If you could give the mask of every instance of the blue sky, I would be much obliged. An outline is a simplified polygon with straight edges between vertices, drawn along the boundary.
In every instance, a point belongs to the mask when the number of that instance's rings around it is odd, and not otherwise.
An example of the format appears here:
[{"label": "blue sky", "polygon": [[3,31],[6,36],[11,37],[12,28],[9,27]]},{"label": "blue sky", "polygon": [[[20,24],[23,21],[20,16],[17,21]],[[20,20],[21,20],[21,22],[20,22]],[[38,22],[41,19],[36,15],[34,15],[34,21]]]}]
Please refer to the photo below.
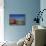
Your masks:
[{"label": "blue sky", "polygon": [[18,20],[25,20],[25,14],[10,14],[9,18],[12,18]]}]

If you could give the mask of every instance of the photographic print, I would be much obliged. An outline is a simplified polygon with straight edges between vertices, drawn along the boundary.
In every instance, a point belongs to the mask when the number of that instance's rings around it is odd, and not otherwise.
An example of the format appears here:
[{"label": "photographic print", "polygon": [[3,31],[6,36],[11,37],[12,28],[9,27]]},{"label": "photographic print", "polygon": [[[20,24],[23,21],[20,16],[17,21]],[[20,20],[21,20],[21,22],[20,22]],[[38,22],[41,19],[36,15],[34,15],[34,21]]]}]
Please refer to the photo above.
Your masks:
[{"label": "photographic print", "polygon": [[10,14],[9,17],[9,24],[12,25],[25,25],[25,14]]}]

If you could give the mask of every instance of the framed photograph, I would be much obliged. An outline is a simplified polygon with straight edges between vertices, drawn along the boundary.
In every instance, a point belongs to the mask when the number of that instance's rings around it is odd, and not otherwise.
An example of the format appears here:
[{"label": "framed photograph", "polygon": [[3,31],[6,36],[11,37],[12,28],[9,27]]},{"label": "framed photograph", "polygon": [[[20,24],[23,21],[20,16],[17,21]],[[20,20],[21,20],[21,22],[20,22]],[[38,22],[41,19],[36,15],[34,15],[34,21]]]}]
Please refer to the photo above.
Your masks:
[{"label": "framed photograph", "polygon": [[25,25],[25,14],[9,14],[9,24],[12,25]]}]

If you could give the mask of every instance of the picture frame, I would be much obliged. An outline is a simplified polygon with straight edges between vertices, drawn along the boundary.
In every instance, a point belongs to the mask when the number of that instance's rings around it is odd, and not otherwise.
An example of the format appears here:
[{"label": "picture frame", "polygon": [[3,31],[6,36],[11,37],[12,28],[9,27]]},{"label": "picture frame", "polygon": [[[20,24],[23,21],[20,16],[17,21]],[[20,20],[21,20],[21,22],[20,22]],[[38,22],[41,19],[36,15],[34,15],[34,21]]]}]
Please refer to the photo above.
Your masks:
[{"label": "picture frame", "polygon": [[25,25],[25,14],[9,14],[9,24],[12,25]]}]

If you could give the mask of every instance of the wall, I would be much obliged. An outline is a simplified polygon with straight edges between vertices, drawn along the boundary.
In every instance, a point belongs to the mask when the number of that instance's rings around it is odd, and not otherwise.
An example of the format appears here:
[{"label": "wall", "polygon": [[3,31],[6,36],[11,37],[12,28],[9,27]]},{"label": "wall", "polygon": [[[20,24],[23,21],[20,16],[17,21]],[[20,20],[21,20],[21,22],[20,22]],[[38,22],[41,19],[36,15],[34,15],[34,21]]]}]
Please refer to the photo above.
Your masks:
[{"label": "wall", "polygon": [[[46,11],[44,11],[42,16],[43,18],[43,23],[41,20],[40,25],[41,25],[46,27]],[[40,3],[40,7],[41,11],[44,9],[46,9],[46,5],[45,7],[46,3],[46,0],[41,0]]]},{"label": "wall", "polygon": [[[5,40],[10,41],[17,41],[21,38],[25,36],[28,32],[32,30],[32,25],[36,24],[34,23],[36,22],[33,22],[34,17],[38,16],[34,13],[38,11],[37,10],[39,11],[40,7],[40,0],[4,0],[4,34],[5,38],[4,36]],[[25,14],[26,16],[26,25],[22,26],[15,26],[17,25],[13,26],[10,26],[9,23],[8,18],[9,20],[9,14],[11,14],[11,13],[15,14],[13,13],[18,14]]]}]

